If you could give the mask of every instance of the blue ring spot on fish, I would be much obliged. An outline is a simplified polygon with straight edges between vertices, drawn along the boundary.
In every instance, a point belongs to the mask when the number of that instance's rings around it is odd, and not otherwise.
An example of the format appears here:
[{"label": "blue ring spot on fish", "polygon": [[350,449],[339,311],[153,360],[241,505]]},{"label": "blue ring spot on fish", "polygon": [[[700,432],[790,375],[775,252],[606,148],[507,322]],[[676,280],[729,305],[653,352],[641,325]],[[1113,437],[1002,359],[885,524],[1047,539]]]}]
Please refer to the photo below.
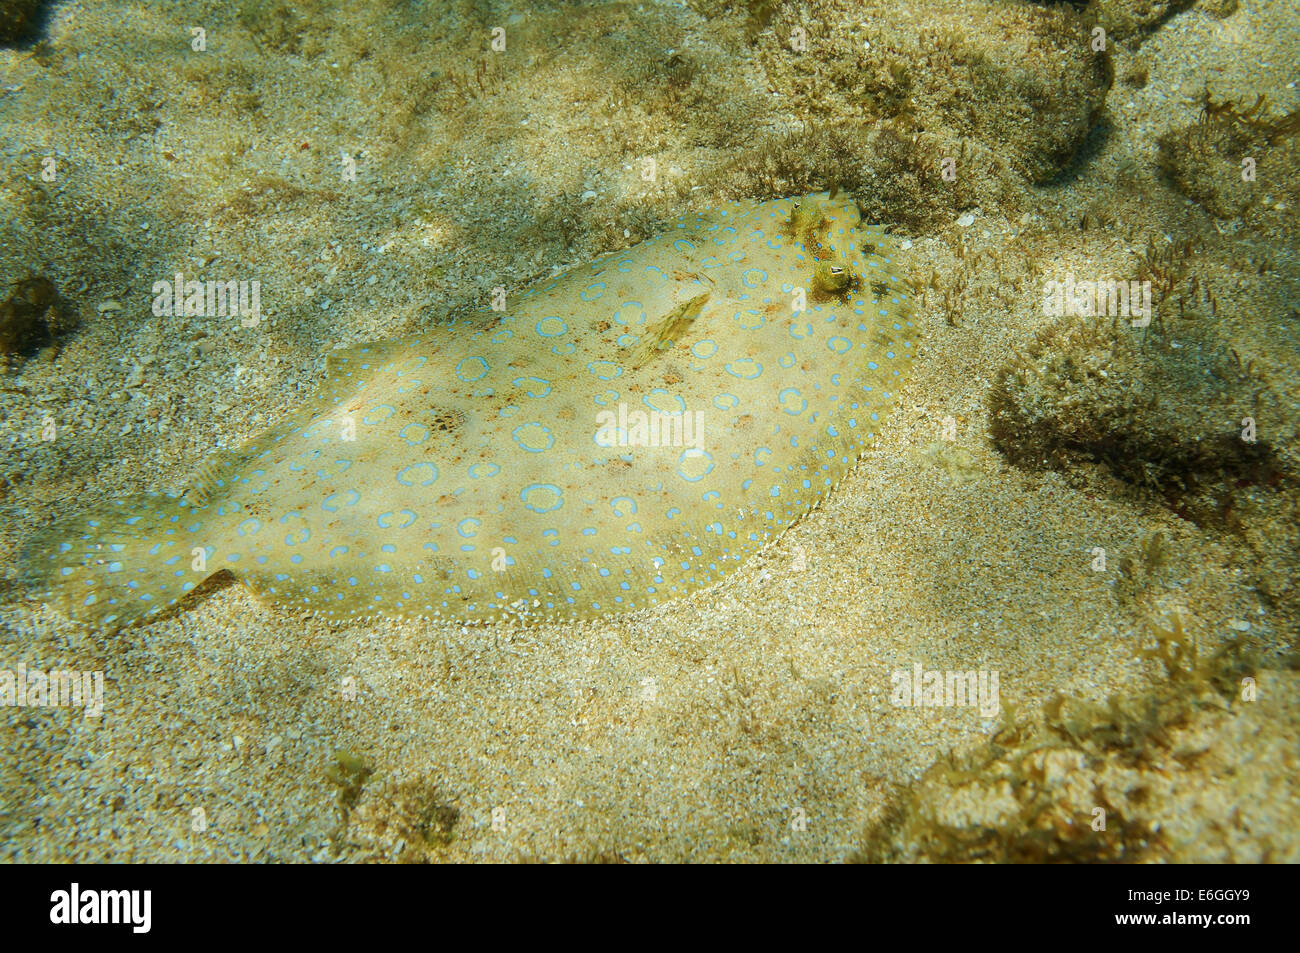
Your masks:
[{"label": "blue ring spot on fish", "polygon": [[461,359],[456,366],[455,372],[458,379],[464,382],[474,382],[483,378],[489,372],[489,364],[482,356]]},{"label": "blue ring spot on fish", "polygon": [[[407,529],[417,521],[418,515],[413,511],[406,508],[396,513],[390,512],[381,514],[377,519],[377,525],[384,529]],[[395,517],[401,517],[400,523]]]},{"label": "blue ring spot on fish", "polygon": [[331,493],[321,503],[321,509],[330,512],[338,512],[338,507],[334,503],[339,501],[339,498],[346,497],[342,502],[343,506],[354,506],[361,498],[361,494],[354,490],[344,490],[343,493]]},{"label": "blue ring spot on fish", "polygon": [[530,453],[540,453],[550,449],[554,444],[554,437],[550,429],[537,422],[531,422],[515,428],[512,432],[513,439],[521,448]]},{"label": "blue ring spot on fish", "polygon": [[559,316],[546,316],[537,322],[535,329],[540,336],[550,338],[559,337],[568,332],[568,326]]},{"label": "blue ring spot on fish", "polygon": [[762,364],[748,358],[726,364],[726,371],[733,376],[741,379],[750,380],[758,378],[763,372]]},{"label": "blue ring spot on fish", "polygon": [[428,486],[437,481],[439,474],[438,468],[431,463],[424,462],[406,467],[397,474],[396,478],[399,483],[408,486]]},{"label": "blue ring spot on fish", "polygon": [[[808,401],[803,398],[799,390],[795,388],[787,388],[779,392],[778,399],[782,410],[787,414],[794,416],[802,415],[808,406]],[[796,401],[800,402],[797,409],[793,409]]]},{"label": "blue ring spot on fish", "polygon": [[370,425],[376,425],[391,416],[396,412],[396,408],[388,404],[380,404],[373,406],[363,419],[363,423]]},{"label": "blue ring spot on fish", "polygon": [[541,393],[533,392],[539,388],[535,387],[526,391],[527,395],[531,398],[538,399],[548,396],[552,391],[551,382],[544,379],[533,377],[522,377],[512,380],[513,386],[520,386],[526,382],[533,385],[540,385]]},{"label": "blue ring spot on fish", "polygon": [[410,446],[415,446],[427,440],[430,434],[429,428],[417,423],[409,423],[397,435],[402,439]]},{"label": "blue ring spot on fish", "polygon": [[713,471],[714,467],[714,460],[710,454],[700,448],[690,448],[682,452],[678,460],[677,473],[683,479],[689,482],[697,482]]},{"label": "blue ring spot on fish", "polygon": [[680,395],[672,394],[662,388],[655,388],[647,395],[642,398],[642,402],[653,410],[661,414],[678,415],[686,412],[686,403]]},{"label": "blue ring spot on fish", "polygon": [[540,514],[560,509],[564,503],[562,492],[559,487],[553,484],[546,484],[534,483],[523,489],[520,494],[521,500],[527,509]]}]

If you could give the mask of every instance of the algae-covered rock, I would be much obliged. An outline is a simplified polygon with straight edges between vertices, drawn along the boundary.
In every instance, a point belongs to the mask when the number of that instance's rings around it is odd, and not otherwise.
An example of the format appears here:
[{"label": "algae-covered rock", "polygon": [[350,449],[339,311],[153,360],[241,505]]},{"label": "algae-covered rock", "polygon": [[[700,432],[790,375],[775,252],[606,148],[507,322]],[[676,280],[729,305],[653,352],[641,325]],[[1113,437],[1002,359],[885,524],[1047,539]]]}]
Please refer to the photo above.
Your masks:
[{"label": "algae-covered rock", "polygon": [[1118,39],[1125,39],[1147,33],[1155,29],[1169,17],[1192,6],[1196,0],[1092,0],[1087,9],[1087,15],[1106,30],[1108,34]]},{"label": "algae-covered rock", "polygon": [[1273,116],[1262,95],[1247,109],[1230,101],[1216,102],[1207,94],[1198,121],[1167,132],[1159,138],[1159,165],[1178,190],[1221,219],[1242,215],[1270,191],[1276,198],[1289,191],[1299,199],[1295,185],[1300,178],[1300,154],[1294,137],[1300,132],[1300,110]]},{"label": "algae-covered rock", "polygon": [[40,28],[42,22],[46,0],[0,0],[0,43],[7,44],[21,43],[33,39]]},{"label": "algae-covered rock", "polygon": [[[1142,819],[1115,808],[1118,792],[1097,788],[1098,761],[1076,748],[1049,744],[997,758],[988,753],[958,768],[941,761],[924,776],[886,816],[852,860],[865,863],[1088,863],[1143,862],[1167,857],[1167,842]],[[1099,793],[1112,814],[1106,832],[1094,832],[1090,823]]]},{"label": "algae-covered rock", "polygon": [[1066,470],[1086,460],[1102,463],[1121,479],[1161,493],[1176,512],[1200,522],[1220,523],[1238,485],[1275,484],[1282,476],[1283,463],[1269,440],[1259,436],[1250,423],[1275,403],[1264,384],[1255,378],[1218,339],[1198,326],[1182,326],[1169,335],[1147,334],[1097,318],[1067,318],[1045,329],[1028,349],[1011,359],[1000,372],[990,396],[990,428],[995,444],[1014,464]]},{"label": "algae-covered rock", "polygon": [[65,309],[53,284],[45,277],[33,277],[17,282],[8,297],[0,305],[0,358],[25,357],[52,343],[57,332],[62,329],[62,316]]},{"label": "algae-covered rock", "polygon": [[[989,744],[950,762],[940,761],[898,798],[880,822],[868,831],[855,862],[1008,863],[1295,862],[1296,785],[1289,746],[1293,748],[1296,672],[1242,668],[1239,653],[1229,649],[1193,671],[1174,672],[1145,696],[1111,697],[1103,704],[1058,697],[1044,706],[1042,721],[1006,724]],[[1247,741],[1261,731],[1276,741],[1253,755]]]},{"label": "algae-covered rock", "polygon": [[[938,136],[927,162],[938,192],[940,159],[954,156],[963,139],[970,139],[987,155],[1002,157],[1023,176],[1034,182],[1048,181],[1068,167],[1095,123],[1113,79],[1108,52],[1093,49],[1088,20],[1072,8],[924,0],[904,5],[879,1],[821,0],[812,4],[782,6],[756,42],[768,80],[785,105],[801,115],[869,120],[899,119],[916,131]],[[956,167],[957,176],[974,174],[974,162]]]},{"label": "algae-covered rock", "polygon": [[1110,37],[1121,40],[1134,40],[1139,43],[1174,15],[1194,7],[1220,18],[1229,16],[1238,9],[1238,0],[1190,0],[1038,0],[1045,4],[1069,2],[1075,7],[1084,8],[1085,17],[1103,28]]},{"label": "algae-covered rock", "polygon": [[[738,152],[715,176],[712,184],[725,194],[736,197],[790,193],[837,186],[855,197],[866,220],[890,222],[892,228],[917,232],[948,224],[966,207],[1013,207],[1019,197],[1013,173],[995,159],[977,174],[957,176],[951,183],[942,180],[940,162],[946,151],[940,137],[915,131],[903,123],[886,120],[869,129],[817,126],[791,133],[762,135],[750,146]],[[969,155],[964,149],[956,149],[958,162]]]}]

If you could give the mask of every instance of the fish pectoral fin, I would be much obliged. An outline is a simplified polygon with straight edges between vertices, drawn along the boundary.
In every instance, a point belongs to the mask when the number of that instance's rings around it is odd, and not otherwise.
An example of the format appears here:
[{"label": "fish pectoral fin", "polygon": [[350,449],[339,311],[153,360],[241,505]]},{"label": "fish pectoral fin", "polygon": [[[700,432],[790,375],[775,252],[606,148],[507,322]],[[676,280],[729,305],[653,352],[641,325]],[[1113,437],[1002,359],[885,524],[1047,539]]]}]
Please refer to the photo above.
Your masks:
[{"label": "fish pectoral fin", "polygon": [[701,314],[711,295],[706,292],[688,299],[654,321],[650,322],[637,342],[631,346],[629,362],[634,369],[639,368],[684,340],[690,332],[691,326]]}]

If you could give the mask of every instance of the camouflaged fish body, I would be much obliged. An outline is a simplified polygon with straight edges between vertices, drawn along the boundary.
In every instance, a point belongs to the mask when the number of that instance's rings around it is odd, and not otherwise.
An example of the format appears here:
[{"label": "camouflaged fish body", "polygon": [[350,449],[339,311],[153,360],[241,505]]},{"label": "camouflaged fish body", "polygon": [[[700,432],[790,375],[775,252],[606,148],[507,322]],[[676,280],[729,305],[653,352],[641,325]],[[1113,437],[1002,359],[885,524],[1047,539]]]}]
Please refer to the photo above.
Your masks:
[{"label": "camouflaged fish body", "polygon": [[23,576],[35,595],[78,618],[112,627],[153,614],[178,601],[213,571],[229,570],[267,602],[311,608],[336,617],[375,615],[442,617],[456,619],[587,617],[647,607],[717,582],[812,508],[843,477],[873,436],[915,349],[909,301],[880,230],[861,226],[852,200],[823,194],[763,203],[740,203],[683,218],[657,237],[567,273],[518,297],[506,312],[433,332],[433,338],[381,342],[331,356],[324,385],[297,415],[207,468],[199,490],[182,499],[153,495],[119,501],[101,512],[60,520],[31,539],[21,557]]}]

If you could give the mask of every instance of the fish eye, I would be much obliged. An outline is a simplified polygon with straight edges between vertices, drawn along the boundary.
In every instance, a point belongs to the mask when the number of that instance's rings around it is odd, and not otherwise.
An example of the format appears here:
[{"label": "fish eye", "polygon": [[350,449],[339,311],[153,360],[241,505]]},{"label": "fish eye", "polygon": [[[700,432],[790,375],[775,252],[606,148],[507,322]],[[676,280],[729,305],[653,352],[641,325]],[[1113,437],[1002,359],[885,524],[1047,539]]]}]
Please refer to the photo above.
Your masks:
[{"label": "fish eye", "polygon": [[850,284],[850,273],[842,266],[830,261],[817,262],[814,268],[813,278],[816,288],[823,292],[835,294],[842,293]]}]

